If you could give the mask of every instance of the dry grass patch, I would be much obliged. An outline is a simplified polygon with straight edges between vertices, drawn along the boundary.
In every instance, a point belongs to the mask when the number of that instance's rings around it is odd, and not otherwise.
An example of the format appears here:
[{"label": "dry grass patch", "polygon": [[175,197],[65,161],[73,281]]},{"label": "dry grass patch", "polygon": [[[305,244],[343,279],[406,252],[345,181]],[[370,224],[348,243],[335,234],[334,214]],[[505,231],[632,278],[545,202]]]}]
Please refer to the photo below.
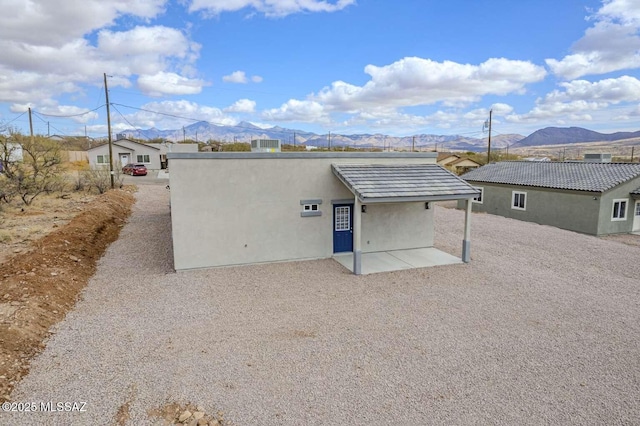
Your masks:
[{"label": "dry grass patch", "polygon": [[85,192],[71,192],[66,194],[56,193],[46,194],[36,198],[30,206],[25,206],[19,199],[15,199],[9,204],[0,203],[0,260],[0,264],[12,254],[21,252],[27,248],[32,241],[67,223],[84,209],[97,195]]}]

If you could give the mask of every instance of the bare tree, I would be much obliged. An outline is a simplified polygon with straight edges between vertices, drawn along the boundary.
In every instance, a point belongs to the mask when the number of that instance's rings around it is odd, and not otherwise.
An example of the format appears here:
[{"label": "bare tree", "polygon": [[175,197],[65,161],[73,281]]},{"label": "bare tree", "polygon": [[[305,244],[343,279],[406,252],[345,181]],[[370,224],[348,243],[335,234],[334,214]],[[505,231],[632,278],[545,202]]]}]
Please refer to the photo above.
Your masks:
[{"label": "bare tree", "polygon": [[40,136],[34,137],[27,137],[12,131],[10,137],[0,139],[0,158],[4,176],[2,187],[5,201],[13,195],[19,195],[25,205],[30,205],[38,195],[59,189],[61,184],[62,162],[60,148],[57,143]]},{"label": "bare tree", "polygon": [[[95,188],[101,195],[111,188],[110,171],[108,166],[92,166],[90,170],[82,172],[88,189]],[[122,188],[123,180],[120,169],[116,168],[114,170],[114,180],[117,186]]]}]

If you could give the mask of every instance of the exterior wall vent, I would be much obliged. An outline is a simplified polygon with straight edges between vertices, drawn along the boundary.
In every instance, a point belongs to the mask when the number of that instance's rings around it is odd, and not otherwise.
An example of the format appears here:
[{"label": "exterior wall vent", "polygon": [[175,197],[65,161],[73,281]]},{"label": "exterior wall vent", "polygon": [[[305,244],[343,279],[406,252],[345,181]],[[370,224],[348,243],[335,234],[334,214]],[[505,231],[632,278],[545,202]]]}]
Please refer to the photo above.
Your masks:
[{"label": "exterior wall vent", "polygon": [[584,162],[599,163],[611,163],[612,161],[612,154],[611,154],[592,153],[594,154],[584,154]]},{"label": "exterior wall vent", "polygon": [[276,139],[255,139],[251,141],[251,152],[281,152],[281,144],[280,140]]}]

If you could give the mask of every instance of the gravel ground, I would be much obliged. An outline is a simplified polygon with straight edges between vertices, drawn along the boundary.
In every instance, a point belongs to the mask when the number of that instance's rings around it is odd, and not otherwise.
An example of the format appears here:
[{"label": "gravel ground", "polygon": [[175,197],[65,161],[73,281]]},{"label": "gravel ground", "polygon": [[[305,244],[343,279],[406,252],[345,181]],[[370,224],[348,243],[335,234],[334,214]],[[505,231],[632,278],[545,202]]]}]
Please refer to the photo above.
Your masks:
[{"label": "gravel ground", "polygon": [[[151,423],[146,411],[170,402],[199,404],[208,412],[222,411],[235,425],[267,425],[584,424],[637,424],[640,416],[640,248],[557,229],[484,214],[472,215],[472,263],[356,277],[332,259],[173,273],[167,190],[162,186],[141,185],[131,220],[100,262],[99,268],[80,301],[58,328],[47,347],[13,395],[14,401],[87,401],[86,413],[0,415],[0,423],[101,425],[114,424],[118,408],[128,403],[131,425]],[[460,256],[464,220],[462,211],[436,208],[436,247]]]}]

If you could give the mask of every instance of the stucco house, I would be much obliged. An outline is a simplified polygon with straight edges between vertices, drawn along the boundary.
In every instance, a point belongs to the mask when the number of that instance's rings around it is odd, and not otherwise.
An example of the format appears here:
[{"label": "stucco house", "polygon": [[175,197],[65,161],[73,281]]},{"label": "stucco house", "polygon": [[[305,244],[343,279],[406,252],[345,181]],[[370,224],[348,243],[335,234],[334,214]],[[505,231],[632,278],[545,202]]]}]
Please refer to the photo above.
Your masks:
[{"label": "stucco house", "polygon": [[469,262],[471,201],[479,193],[463,180],[436,164],[436,153],[332,152],[303,152],[259,153],[255,152],[175,153],[167,154],[171,164],[170,182],[172,226],[175,270],[303,259],[331,258],[336,253],[353,253],[353,273],[360,274],[362,253],[430,247],[434,244],[433,202],[443,200],[465,200],[467,204],[462,261]]},{"label": "stucco house", "polygon": [[[157,143],[150,143],[148,144],[136,142],[128,139],[118,139],[112,143],[112,150],[114,158],[114,167],[120,168],[129,163],[141,163],[151,170],[158,170],[166,168],[167,163],[166,154],[170,152],[198,152],[198,144]],[[91,165],[104,166],[108,166],[109,162],[109,148],[108,144],[103,144],[92,148],[88,150],[89,162]]]},{"label": "stucco house", "polygon": [[452,171],[458,175],[464,174],[470,170],[477,168],[481,166],[481,164],[469,158],[456,154],[448,152],[439,152],[437,159],[437,163],[446,168]]},{"label": "stucco house", "polygon": [[462,176],[466,181],[482,192],[473,204],[473,211],[490,213],[521,220],[543,224],[592,235],[601,235],[636,232],[640,231],[640,164],[633,163],[545,162],[512,161],[488,164]]}]

